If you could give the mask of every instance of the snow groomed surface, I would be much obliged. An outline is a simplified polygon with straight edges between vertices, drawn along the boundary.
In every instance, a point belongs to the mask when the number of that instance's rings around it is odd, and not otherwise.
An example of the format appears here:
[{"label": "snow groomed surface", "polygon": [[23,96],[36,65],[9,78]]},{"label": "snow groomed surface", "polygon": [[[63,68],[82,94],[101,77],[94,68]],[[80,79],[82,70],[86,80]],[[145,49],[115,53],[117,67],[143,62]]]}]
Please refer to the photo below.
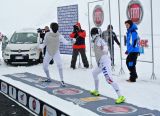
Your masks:
[{"label": "snow groomed surface", "polygon": [[[4,76],[12,79],[29,85],[35,88],[41,89],[41,90],[45,91],[54,96],[56,96],[64,100],[71,102],[76,105],[78,105],[83,108],[87,109],[97,114],[97,115],[106,116],[104,115],[111,116],[160,116],[160,112],[156,110],[152,110],[136,106],[131,104],[125,103],[118,105],[115,104],[115,100],[111,98],[102,95],[98,97],[93,97],[95,96],[90,95],[89,91],[85,90],[82,88],[73,85],[67,84],[66,83],[66,87],[61,87],[61,85],[59,81],[51,80],[53,81],[49,83],[47,82],[41,82],[40,80],[44,78],[45,77],[43,77],[26,72],[24,73],[20,73],[4,75]],[[27,103],[27,106],[30,110],[37,114],[42,114],[45,116],[44,113],[46,110],[44,112],[44,107],[45,101],[37,100],[39,99],[31,96],[33,95],[29,95],[29,97],[27,97],[27,102],[29,98],[29,103]],[[13,91],[19,92],[18,88],[14,88],[14,85],[10,85],[5,82],[1,81],[1,91],[4,93],[9,94],[9,96],[14,97],[13,93],[15,92]],[[68,115],[62,112],[61,109],[55,109],[56,106],[49,106],[45,105],[45,109],[49,109],[53,112],[58,113],[56,112],[61,113],[65,116]],[[34,103],[38,104],[38,105],[35,109],[34,104]],[[5,88],[8,87],[7,92]],[[11,91],[12,89],[12,93],[8,92],[9,91]],[[29,105],[28,104],[31,104],[31,106]]]}]

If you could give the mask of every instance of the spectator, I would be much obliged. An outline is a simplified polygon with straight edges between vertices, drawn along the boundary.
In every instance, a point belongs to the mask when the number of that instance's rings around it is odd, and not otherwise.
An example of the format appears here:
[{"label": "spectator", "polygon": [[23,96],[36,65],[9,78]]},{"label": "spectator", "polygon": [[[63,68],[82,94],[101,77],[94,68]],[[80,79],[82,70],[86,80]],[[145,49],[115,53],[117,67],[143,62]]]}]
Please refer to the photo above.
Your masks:
[{"label": "spectator", "polygon": [[[49,32],[50,32],[49,27],[47,26],[45,26],[44,30],[44,36],[45,36],[46,33]],[[45,56],[46,51],[46,47],[44,47],[44,51],[43,53]],[[44,38],[43,39],[42,41],[44,41]]]},{"label": "spectator", "polygon": [[3,36],[2,41],[2,51],[3,53],[8,43],[8,38],[5,36]]},{"label": "spectator", "polygon": [[73,51],[72,56],[71,65],[70,67],[74,69],[76,68],[75,64],[76,66],[77,57],[80,52],[82,60],[82,61],[85,68],[89,68],[89,66],[85,51],[86,46],[85,45],[85,41],[86,33],[85,31],[81,29],[81,26],[79,22],[77,22],[73,27],[73,31],[70,35],[70,39],[71,37],[74,41],[75,39],[75,42],[73,46]]},{"label": "spectator", "polygon": [[[42,38],[42,44],[44,42],[44,38],[47,32],[50,32],[50,30],[48,26],[44,26],[46,27],[43,29],[39,29],[39,31],[38,31],[40,34],[40,38]],[[41,62],[43,62],[43,56],[45,56],[46,51],[46,47],[44,47],[43,52],[43,54],[41,51],[40,58],[41,56],[40,61]],[[54,63],[53,58],[50,62],[50,64],[53,64]]]},{"label": "spectator", "polygon": [[129,71],[130,71],[130,75],[129,80],[126,81],[132,82],[136,82],[136,80],[138,77],[136,70],[136,66],[137,58],[140,52],[139,49],[139,39],[138,34],[136,30],[138,29],[136,24],[131,21],[133,20],[128,20],[124,22],[126,23],[125,24],[127,29],[127,36],[126,34],[127,39],[126,37],[127,51],[124,53],[128,55],[126,60],[126,64]]},{"label": "spectator", "polygon": [[106,42],[108,43],[109,50],[111,57],[111,62],[112,60],[111,65],[114,66],[114,40],[116,42],[119,47],[120,47],[120,42],[119,42],[115,33],[113,30],[113,26],[112,25],[108,25],[107,29],[108,30],[104,31],[103,30],[102,37],[105,41]]}]

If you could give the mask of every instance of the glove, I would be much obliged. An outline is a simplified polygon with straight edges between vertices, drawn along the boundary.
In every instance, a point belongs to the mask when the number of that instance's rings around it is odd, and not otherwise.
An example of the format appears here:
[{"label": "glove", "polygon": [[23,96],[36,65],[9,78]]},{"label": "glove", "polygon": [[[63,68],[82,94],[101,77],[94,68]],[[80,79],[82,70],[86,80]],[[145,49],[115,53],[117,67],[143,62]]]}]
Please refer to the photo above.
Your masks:
[{"label": "glove", "polygon": [[74,36],[74,37],[76,40],[79,36],[77,32],[76,32]]},{"label": "glove", "polygon": [[128,55],[128,51],[126,51],[125,54]]}]

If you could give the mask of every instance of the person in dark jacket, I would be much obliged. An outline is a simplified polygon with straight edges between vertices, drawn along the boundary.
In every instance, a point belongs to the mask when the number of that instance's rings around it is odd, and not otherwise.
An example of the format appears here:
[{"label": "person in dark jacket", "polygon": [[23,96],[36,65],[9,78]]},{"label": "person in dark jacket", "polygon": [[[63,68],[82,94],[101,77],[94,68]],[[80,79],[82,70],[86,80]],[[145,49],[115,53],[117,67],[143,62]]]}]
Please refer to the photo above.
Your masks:
[{"label": "person in dark jacket", "polygon": [[73,45],[73,51],[72,56],[71,65],[70,67],[74,69],[76,68],[76,63],[77,57],[80,52],[82,60],[82,61],[85,68],[89,68],[89,66],[85,51],[86,46],[85,45],[85,41],[86,33],[85,31],[81,29],[81,26],[79,22],[77,22],[73,27],[73,31],[70,35],[70,38],[74,40],[75,42]]},{"label": "person in dark jacket", "polygon": [[[50,30],[48,26],[45,26],[44,29],[40,29],[39,32],[40,33],[40,38],[42,38],[42,43],[44,42],[44,38],[47,32],[50,32]],[[43,55],[45,56],[45,53],[46,53],[46,47],[44,47],[44,49],[43,49],[43,53],[42,52],[40,53],[40,61],[42,63],[43,62]],[[50,64],[53,64],[54,62],[53,59],[50,61]],[[42,54],[44,54],[42,55]]]},{"label": "person in dark jacket", "polygon": [[[47,32],[50,32],[50,30],[48,26],[45,26],[44,31],[44,36],[45,36]],[[44,47],[44,51],[43,53],[45,56],[46,51],[46,47]],[[44,42],[44,38],[43,36],[43,40]]]},{"label": "person in dark jacket", "polygon": [[102,37],[105,41],[107,43],[108,43],[109,50],[111,57],[111,62],[112,60],[111,65],[114,66],[114,40],[116,42],[119,47],[120,47],[120,42],[119,42],[115,33],[113,30],[113,26],[112,25],[108,25],[107,29],[108,30],[104,31],[103,30]]},{"label": "person in dark jacket", "polygon": [[138,77],[136,70],[136,66],[137,58],[140,53],[139,38],[138,34],[136,30],[138,30],[137,26],[136,24],[131,21],[133,20],[128,20],[124,22],[126,23],[125,24],[127,29],[126,41],[127,47],[127,51],[124,53],[128,55],[126,61],[127,68],[129,69],[130,73],[130,75],[129,80],[126,81],[132,82],[136,82],[136,80]]}]

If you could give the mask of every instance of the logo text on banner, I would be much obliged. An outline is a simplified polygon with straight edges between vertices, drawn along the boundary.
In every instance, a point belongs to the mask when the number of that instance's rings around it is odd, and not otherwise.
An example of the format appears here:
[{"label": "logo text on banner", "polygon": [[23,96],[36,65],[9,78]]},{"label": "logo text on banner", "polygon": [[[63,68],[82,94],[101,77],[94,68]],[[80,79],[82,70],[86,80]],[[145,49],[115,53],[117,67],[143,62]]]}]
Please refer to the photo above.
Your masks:
[{"label": "logo text on banner", "polygon": [[[66,39],[71,41],[70,36],[69,38],[69,34],[73,31],[73,26],[78,20],[78,5],[68,5],[70,6],[66,6],[58,7],[57,10],[59,29],[59,31]],[[60,46],[60,53],[63,54],[67,54],[71,55],[72,53],[72,44],[68,45],[65,45],[61,43]]]},{"label": "logo text on banner", "polygon": [[131,0],[128,5],[127,9],[126,13],[127,11],[127,15],[128,19],[129,19],[136,23],[137,24],[138,24],[142,21],[143,15],[143,8],[140,2],[141,1],[135,0]]}]

